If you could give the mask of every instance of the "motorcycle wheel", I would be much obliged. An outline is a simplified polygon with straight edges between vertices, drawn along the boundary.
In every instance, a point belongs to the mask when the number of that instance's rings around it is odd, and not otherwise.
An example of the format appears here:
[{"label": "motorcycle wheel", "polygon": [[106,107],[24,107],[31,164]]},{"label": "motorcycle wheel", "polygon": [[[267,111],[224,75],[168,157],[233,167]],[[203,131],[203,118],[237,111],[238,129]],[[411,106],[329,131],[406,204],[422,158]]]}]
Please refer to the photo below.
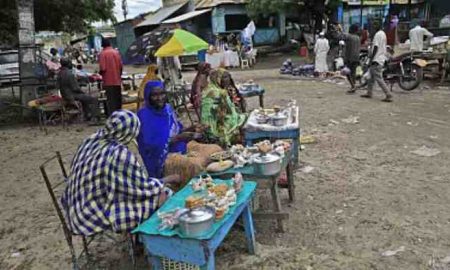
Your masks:
[{"label": "motorcycle wheel", "polygon": [[423,79],[423,71],[422,67],[412,63],[408,63],[404,65],[404,68],[406,76],[401,76],[398,83],[400,88],[406,91],[410,91],[415,89],[419,86]]}]

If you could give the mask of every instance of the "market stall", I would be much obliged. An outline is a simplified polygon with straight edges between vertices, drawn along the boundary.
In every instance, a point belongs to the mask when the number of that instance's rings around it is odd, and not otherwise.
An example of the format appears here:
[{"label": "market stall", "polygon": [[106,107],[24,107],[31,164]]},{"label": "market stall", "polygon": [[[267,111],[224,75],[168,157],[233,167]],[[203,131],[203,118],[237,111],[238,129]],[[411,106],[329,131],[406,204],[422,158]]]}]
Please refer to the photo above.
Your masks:
[{"label": "market stall", "polygon": [[[253,222],[249,204],[256,188],[256,182],[240,182],[238,190],[235,181],[230,180],[226,181],[208,179],[210,188],[197,189],[193,186],[202,179],[196,178],[184,188],[172,197],[149,219],[137,227],[133,232],[137,234],[149,253],[153,269],[183,269],[190,269],[200,266],[205,269],[215,269],[215,252],[240,216],[244,223],[248,250],[250,254],[255,254],[255,240]],[[228,205],[226,210],[217,205]],[[207,206],[200,206],[206,201]]]},{"label": "market stall", "polygon": [[209,53],[206,54],[206,62],[210,64],[212,68],[227,67],[238,67],[240,66],[240,62],[238,52],[229,50],[226,51]]}]

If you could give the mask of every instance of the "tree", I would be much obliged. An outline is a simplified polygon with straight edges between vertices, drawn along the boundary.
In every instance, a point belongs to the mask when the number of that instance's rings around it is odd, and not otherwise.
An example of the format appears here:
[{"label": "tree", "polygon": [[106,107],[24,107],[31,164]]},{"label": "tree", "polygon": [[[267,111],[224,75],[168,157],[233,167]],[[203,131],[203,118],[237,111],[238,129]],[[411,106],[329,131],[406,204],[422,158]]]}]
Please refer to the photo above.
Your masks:
[{"label": "tree", "polygon": [[250,17],[255,19],[260,15],[266,16],[272,13],[277,13],[285,10],[288,6],[288,4],[290,4],[294,2],[302,2],[300,1],[293,1],[261,0],[249,0],[247,6],[247,10]]},{"label": "tree", "polygon": [[[89,25],[94,22],[101,21],[106,21],[110,20],[116,22],[113,11],[114,5],[114,0],[34,0],[34,9],[35,25],[36,31],[46,30],[59,32],[61,31],[71,33],[86,33],[89,29]],[[17,13],[15,1],[7,0],[0,0],[2,8],[0,10],[0,44],[8,44],[13,46],[17,46]]]}]

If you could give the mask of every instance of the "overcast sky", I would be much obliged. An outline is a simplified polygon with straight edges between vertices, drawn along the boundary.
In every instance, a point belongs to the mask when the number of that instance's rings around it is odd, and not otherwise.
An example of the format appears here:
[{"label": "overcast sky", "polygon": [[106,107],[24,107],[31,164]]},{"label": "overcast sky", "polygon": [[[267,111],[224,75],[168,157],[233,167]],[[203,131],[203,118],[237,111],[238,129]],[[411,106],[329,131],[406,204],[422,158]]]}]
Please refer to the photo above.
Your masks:
[{"label": "overcast sky", "polygon": [[[155,10],[161,6],[161,0],[127,0],[128,6],[128,13],[127,18],[129,19],[134,17],[139,14]],[[114,7],[115,15],[116,17],[118,22],[123,21],[122,0],[115,0],[115,9]]]}]

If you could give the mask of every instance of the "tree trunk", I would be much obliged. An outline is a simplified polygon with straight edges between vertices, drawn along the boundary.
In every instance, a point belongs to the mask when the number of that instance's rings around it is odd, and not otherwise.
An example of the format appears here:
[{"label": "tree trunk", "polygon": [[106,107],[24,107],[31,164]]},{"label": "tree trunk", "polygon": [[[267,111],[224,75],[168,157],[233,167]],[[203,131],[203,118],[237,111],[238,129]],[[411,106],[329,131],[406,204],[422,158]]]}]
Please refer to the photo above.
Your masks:
[{"label": "tree trunk", "polygon": [[19,65],[21,84],[21,102],[25,107],[29,101],[35,98],[34,93],[34,89],[36,82],[35,76],[33,71],[36,64],[35,35],[34,8],[34,0],[16,0],[18,19],[19,57]]}]

